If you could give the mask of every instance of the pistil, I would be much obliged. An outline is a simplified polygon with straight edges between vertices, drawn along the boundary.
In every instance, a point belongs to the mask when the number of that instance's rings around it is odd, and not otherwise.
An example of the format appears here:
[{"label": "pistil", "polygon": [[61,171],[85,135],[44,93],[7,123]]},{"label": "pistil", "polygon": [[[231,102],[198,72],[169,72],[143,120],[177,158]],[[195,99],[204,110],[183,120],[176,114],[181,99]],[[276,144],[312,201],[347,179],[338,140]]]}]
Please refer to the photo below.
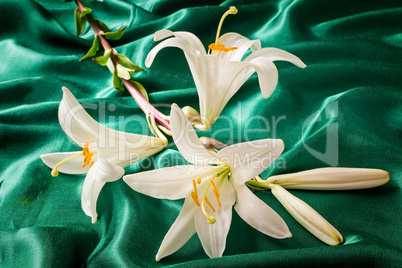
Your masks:
[{"label": "pistil", "polygon": [[226,47],[222,44],[218,44],[219,36],[220,38],[220,33],[224,19],[230,14],[237,14],[238,10],[233,6],[231,6],[223,15],[218,26],[218,28],[216,36],[215,43],[210,44],[208,47],[209,49],[208,53],[209,55],[210,50],[215,51],[221,51],[226,52],[231,51],[237,49],[237,47],[233,47],[225,48]]},{"label": "pistil", "polygon": [[83,168],[88,165],[90,165],[91,168],[94,163],[94,161],[91,162],[92,158],[92,156],[97,152],[93,152],[91,153],[88,148],[89,144],[90,143],[86,143],[83,147],[83,151],[82,152],[67,158],[63,160],[56,164],[54,168],[52,169],[51,174],[53,177],[57,177],[59,174],[59,172],[57,170],[59,166],[75,158],[82,156],[84,156],[84,165],[81,167]]}]

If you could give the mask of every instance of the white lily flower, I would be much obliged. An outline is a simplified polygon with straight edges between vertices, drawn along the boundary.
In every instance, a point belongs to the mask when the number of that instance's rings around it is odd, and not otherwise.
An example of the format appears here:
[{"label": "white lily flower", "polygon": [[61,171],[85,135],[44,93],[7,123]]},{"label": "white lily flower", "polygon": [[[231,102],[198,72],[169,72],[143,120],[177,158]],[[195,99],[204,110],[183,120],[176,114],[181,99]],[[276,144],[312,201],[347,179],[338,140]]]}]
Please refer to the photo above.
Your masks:
[{"label": "white lily flower", "polygon": [[95,223],[97,219],[96,206],[97,199],[100,192],[105,183],[117,180],[125,174],[124,167],[132,163],[161,151],[165,145],[161,139],[153,137],[122,132],[107,128],[94,120],[84,109],[68,89],[63,86],[63,98],[60,104],[58,114],[60,124],[65,133],[76,143],[84,149],[81,151],[45,154],[41,156],[42,161],[52,169],[52,176],[58,176],[58,171],[68,174],[82,174],[87,173],[82,190],[82,207],[85,214],[92,218],[92,223]]},{"label": "white lily flower", "polygon": [[[193,34],[189,32],[174,32],[167,30],[162,30],[155,33],[154,40],[159,41],[168,37],[175,36],[160,43],[151,50],[146,59],[145,64],[149,68],[153,62],[155,57],[160,50],[166,47],[177,47],[183,50],[190,68],[197,90],[199,97],[199,102],[202,124],[196,124],[195,127],[206,131],[215,121],[229,100],[253,73],[257,72],[263,97],[268,98],[274,91],[278,82],[278,73],[273,61],[287,61],[292,63],[301,68],[307,67],[299,58],[283,50],[275,48],[265,48],[261,49],[261,44],[260,40],[251,40],[237,33],[227,33],[219,37],[220,31],[224,18],[229,14],[237,14],[237,8],[231,7],[223,16],[219,25],[217,35],[215,42],[209,46],[210,50],[207,52],[199,39]],[[253,53],[247,57],[242,62],[242,58],[249,48]]]},{"label": "white lily flower", "polygon": [[279,184],[285,188],[290,189],[321,190],[348,190],[363,189],[375,187],[382,185],[388,182],[390,178],[389,173],[383,170],[376,169],[350,168],[332,167],[330,168],[321,168],[295,173],[273,176],[267,179],[267,182],[272,183]]},{"label": "white lily flower", "polygon": [[283,151],[284,145],[282,140],[267,139],[241,143],[226,147],[215,154],[204,148],[182,110],[173,103],[170,118],[172,136],[178,149],[185,159],[195,165],[176,166],[130,175],[123,176],[124,181],[132,188],[137,191],[156,198],[171,199],[185,198],[182,210],[165,237],[156,256],[157,261],[177,251],[197,232],[206,253],[209,257],[217,257],[222,256],[231,222],[233,205],[239,216],[254,228],[267,235],[277,238],[283,238],[292,237],[286,224],[278,214],[252,193],[244,183],[266,169]]}]

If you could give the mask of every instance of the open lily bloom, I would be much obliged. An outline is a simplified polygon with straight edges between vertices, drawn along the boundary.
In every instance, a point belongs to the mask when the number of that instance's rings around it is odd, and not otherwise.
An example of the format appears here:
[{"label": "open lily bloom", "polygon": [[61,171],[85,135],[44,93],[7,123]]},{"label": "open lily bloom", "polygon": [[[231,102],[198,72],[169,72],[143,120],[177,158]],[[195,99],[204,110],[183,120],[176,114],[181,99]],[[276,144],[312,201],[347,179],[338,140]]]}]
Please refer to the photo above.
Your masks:
[{"label": "open lily bloom", "polygon": [[193,128],[182,111],[177,105],[173,104],[171,112],[171,122],[172,136],[177,147],[185,159],[193,164],[166,168],[124,176],[124,181],[136,191],[161,199],[175,199],[186,198],[183,207],[178,217],[166,235],[156,256],[156,261],[175,252],[180,248],[197,232],[206,253],[209,257],[217,257],[222,256],[231,222],[233,205],[240,217],[253,227],[263,233],[276,238],[292,237],[286,224],[278,214],[253,194],[244,183],[266,169],[283,151],[284,145],[282,140],[267,139],[241,143],[223,148],[216,154],[205,149],[199,140]]},{"label": "open lily bloom", "polygon": [[163,149],[165,145],[161,139],[153,137],[122,132],[107,128],[94,120],[84,109],[68,89],[63,86],[63,98],[60,104],[58,114],[60,124],[65,133],[76,143],[84,149],[81,151],[57,153],[53,153],[41,155],[43,162],[52,169],[52,176],[58,176],[58,172],[69,174],[87,174],[82,191],[82,207],[86,215],[91,216],[93,224],[97,221],[96,204],[99,193],[106,182],[110,182],[120,179],[124,174],[124,167],[132,163],[156,153]]},{"label": "open lily bloom", "polygon": [[[229,14],[237,14],[236,8],[232,7],[224,15],[221,20],[215,42],[209,46],[209,52],[207,53],[201,41],[193,34],[189,32],[174,32],[167,30],[162,30],[155,33],[154,40],[159,41],[168,37],[174,37],[165,40],[153,48],[149,53],[144,64],[149,68],[158,52],[162,49],[168,47],[177,47],[183,50],[190,68],[197,90],[199,97],[199,104],[202,123],[193,125],[198,129],[207,130],[215,121],[227,103],[230,99],[253,73],[257,72],[261,90],[264,98],[268,98],[274,91],[278,82],[278,73],[273,61],[287,61],[292,63],[301,68],[307,67],[299,58],[285,51],[275,48],[265,48],[261,49],[261,44],[260,40],[251,40],[237,33],[227,33],[219,37],[220,30],[224,18]],[[244,55],[249,48],[253,53],[247,57],[242,61]]]},{"label": "open lily bloom", "polygon": [[311,233],[323,242],[329,245],[337,245],[343,243],[343,238],[339,231],[335,228],[311,207],[303,201],[288,192],[285,188],[290,189],[315,190],[350,190],[363,189],[375,187],[385,184],[389,181],[389,173],[383,170],[375,169],[351,168],[336,168],[321,168],[295,173],[271,176],[266,180],[259,179],[256,181],[249,181],[248,183],[255,186],[271,189],[272,193],[296,220]]}]

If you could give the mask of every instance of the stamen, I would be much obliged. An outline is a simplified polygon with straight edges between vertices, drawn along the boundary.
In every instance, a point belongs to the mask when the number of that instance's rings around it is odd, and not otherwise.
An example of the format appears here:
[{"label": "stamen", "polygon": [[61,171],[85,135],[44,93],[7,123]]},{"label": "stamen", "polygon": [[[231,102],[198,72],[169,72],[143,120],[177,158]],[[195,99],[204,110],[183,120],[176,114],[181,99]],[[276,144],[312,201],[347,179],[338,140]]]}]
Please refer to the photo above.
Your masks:
[{"label": "stamen", "polygon": [[211,184],[213,187],[213,191],[219,206],[220,208],[221,206],[220,201],[219,199],[220,195],[216,186],[214,182],[212,181],[214,180],[210,180]]},{"label": "stamen", "polygon": [[92,161],[90,165],[90,169],[94,164],[94,161]]},{"label": "stamen", "polygon": [[198,184],[201,184],[201,178],[198,178],[197,181]]},{"label": "stamen", "polygon": [[214,208],[210,202],[207,197],[205,197],[205,201],[209,206],[212,210],[214,212],[216,212]]},{"label": "stamen", "polygon": [[52,169],[51,174],[53,177],[57,177],[59,174],[59,172],[57,170],[58,167],[62,164],[70,160],[83,155],[83,153],[79,153],[79,154],[74,155],[63,160],[56,164],[54,168]]},{"label": "stamen", "polygon": [[195,180],[193,178],[193,185],[194,191],[191,192],[191,195],[194,202],[197,206],[201,206],[200,205],[198,198],[197,188]]},{"label": "stamen", "polygon": [[194,202],[197,206],[201,206],[200,205],[198,198],[198,197],[194,191],[192,191],[191,194],[191,196]]}]

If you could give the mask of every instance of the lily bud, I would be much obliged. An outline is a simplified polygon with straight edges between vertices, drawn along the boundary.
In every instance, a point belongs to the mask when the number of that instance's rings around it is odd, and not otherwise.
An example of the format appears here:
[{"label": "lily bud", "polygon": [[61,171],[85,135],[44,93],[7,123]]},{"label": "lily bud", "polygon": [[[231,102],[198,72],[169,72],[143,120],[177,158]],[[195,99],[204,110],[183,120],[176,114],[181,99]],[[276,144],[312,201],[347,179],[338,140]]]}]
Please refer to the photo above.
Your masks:
[{"label": "lily bud", "polygon": [[290,193],[280,185],[271,185],[272,193],[296,220],[306,229],[320,240],[326,244],[335,246],[340,244],[344,242],[342,235],[329,223],[325,219],[306,203]]},{"label": "lily bud", "polygon": [[214,139],[207,137],[201,137],[199,139],[204,147],[208,150],[213,150],[222,148],[227,147],[227,145]]},{"label": "lily bud", "polygon": [[320,168],[296,173],[273,176],[267,179],[267,182],[280,185],[288,189],[322,190],[348,190],[363,189],[375,187],[382,185],[388,182],[390,178],[389,173],[383,170],[375,169],[351,168]]}]

